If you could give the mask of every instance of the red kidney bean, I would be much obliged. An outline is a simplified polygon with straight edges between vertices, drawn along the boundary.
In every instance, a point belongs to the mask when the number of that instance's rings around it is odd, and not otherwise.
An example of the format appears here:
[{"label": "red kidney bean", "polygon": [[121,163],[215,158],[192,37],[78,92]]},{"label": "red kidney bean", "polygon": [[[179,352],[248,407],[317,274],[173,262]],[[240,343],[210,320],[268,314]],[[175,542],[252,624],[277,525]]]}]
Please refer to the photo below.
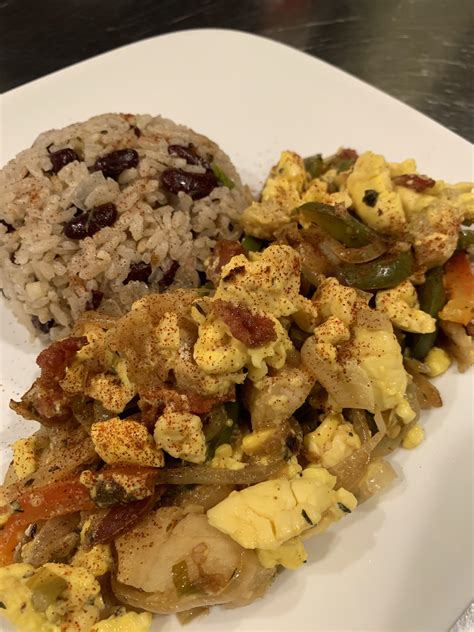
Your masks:
[{"label": "red kidney bean", "polygon": [[170,286],[173,281],[179,266],[178,262],[173,261],[170,266],[168,270],[164,272],[162,279],[160,280],[158,284],[161,291],[165,289]]},{"label": "red kidney bean", "polygon": [[81,240],[88,236],[92,236],[100,230],[105,227],[113,225],[117,217],[117,211],[116,207],[112,202],[95,207],[88,212],[84,212],[79,215],[74,217],[65,224],[64,229],[64,234],[71,239]]},{"label": "red kidney bean", "polygon": [[85,311],[97,310],[100,305],[104,296],[102,292],[98,291],[92,290],[91,294],[91,298],[87,301],[85,309],[87,310]]},{"label": "red kidney bean", "polygon": [[132,263],[130,266],[129,272],[126,278],[123,283],[125,285],[132,281],[148,282],[149,277],[152,271],[151,265],[141,261],[142,262]]},{"label": "red kidney bean", "polygon": [[34,327],[40,331],[45,334],[49,333],[52,327],[56,326],[54,319],[49,320],[45,323],[42,323],[36,315],[35,315],[31,317],[31,321]]},{"label": "red kidney bean", "polygon": [[57,174],[63,167],[70,163],[74,161],[78,161],[79,157],[73,149],[69,148],[66,148],[50,153],[49,156],[52,166],[52,171]]},{"label": "red kidney bean", "polygon": [[77,215],[67,222],[64,227],[63,232],[69,239],[73,239],[78,240],[83,239],[88,236],[88,223],[89,213],[84,212],[79,215]]},{"label": "red kidney bean", "polygon": [[117,217],[117,210],[115,204],[109,203],[98,206],[92,209],[89,214],[90,215],[89,222],[89,235],[93,235],[104,227],[109,227],[113,225]]},{"label": "red kidney bean", "polygon": [[182,191],[190,195],[193,200],[197,200],[205,197],[210,194],[213,189],[218,186],[218,182],[211,170],[203,174],[187,172],[181,169],[176,169],[170,168],[163,172],[161,180],[164,187],[169,191],[175,194]]},{"label": "red kidney bean", "polygon": [[15,231],[15,228],[10,224],[5,221],[6,220],[0,219],[0,224],[1,224],[6,227],[7,231],[7,233],[10,233]]},{"label": "red kidney bean", "polygon": [[169,145],[168,150],[168,154],[177,156],[186,160],[187,164],[194,165],[200,165],[207,169],[211,168],[209,162],[197,154],[196,150],[193,144],[191,143],[187,146],[179,145],[175,144],[173,145]]},{"label": "red kidney bean", "polygon": [[139,160],[138,154],[134,149],[126,148],[128,149],[115,150],[97,159],[93,167],[93,171],[102,171],[105,177],[117,178],[124,170],[138,166]]}]

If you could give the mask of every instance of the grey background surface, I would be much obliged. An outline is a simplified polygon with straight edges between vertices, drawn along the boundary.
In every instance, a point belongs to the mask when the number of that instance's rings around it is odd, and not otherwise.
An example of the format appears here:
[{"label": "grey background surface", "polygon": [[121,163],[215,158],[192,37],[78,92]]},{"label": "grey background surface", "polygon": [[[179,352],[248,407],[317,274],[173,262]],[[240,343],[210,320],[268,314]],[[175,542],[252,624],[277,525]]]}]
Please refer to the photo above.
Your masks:
[{"label": "grey background surface", "polygon": [[[467,139],[474,142],[474,122],[472,108],[474,97],[474,25],[472,0],[243,0],[237,1],[187,0],[0,0],[0,93],[41,76],[110,49],[148,37],[177,30],[205,27],[231,28],[263,35],[303,50],[343,69],[413,106]],[[151,69],[159,76],[159,66]]]}]

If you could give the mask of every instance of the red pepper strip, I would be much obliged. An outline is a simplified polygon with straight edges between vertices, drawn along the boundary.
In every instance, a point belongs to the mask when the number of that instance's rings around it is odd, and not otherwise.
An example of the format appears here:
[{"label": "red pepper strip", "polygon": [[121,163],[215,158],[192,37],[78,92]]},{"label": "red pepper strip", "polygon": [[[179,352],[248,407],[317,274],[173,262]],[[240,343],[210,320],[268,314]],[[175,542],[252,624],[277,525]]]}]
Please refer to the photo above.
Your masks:
[{"label": "red pepper strip", "polygon": [[[92,510],[95,506],[89,495],[89,491],[77,480],[61,481],[32,489],[20,496],[17,500],[18,506],[17,513],[13,513],[0,532],[0,566],[4,566],[13,562],[14,551],[28,525],[40,520],[44,520],[84,510]],[[0,512],[4,512],[7,508],[1,507]]]}]

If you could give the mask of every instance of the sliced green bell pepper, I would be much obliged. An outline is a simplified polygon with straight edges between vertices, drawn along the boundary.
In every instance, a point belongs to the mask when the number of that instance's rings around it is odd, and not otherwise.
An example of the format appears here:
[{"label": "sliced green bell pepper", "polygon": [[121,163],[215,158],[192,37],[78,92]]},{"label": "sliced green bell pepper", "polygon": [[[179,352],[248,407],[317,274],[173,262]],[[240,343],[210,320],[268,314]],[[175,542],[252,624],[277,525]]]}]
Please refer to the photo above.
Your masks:
[{"label": "sliced green bell pepper", "polygon": [[341,207],[337,208],[327,204],[316,202],[309,202],[302,205],[297,209],[301,218],[305,221],[312,222],[317,225],[329,235],[340,242],[347,247],[353,247],[357,248],[367,245],[380,237],[377,233],[351,215],[345,208]]},{"label": "sliced green bell pepper", "polygon": [[317,155],[310,156],[304,159],[304,166],[306,171],[311,179],[316,178],[320,176],[324,173],[326,169],[324,161],[321,154],[315,154]]},{"label": "sliced green bell pepper", "polygon": [[470,247],[474,246],[474,230],[465,229],[461,229],[458,238],[457,249],[462,250],[466,250]]},{"label": "sliced green bell pepper", "polygon": [[262,249],[263,245],[263,241],[248,235],[247,235],[242,238],[241,243],[243,247],[249,252],[258,252]]},{"label": "sliced green bell pepper", "polygon": [[230,189],[234,188],[235,184],[225,173],[217,164],[213,163],[211,165],[211,169],[213,173],[217,180],[221,182],[222,185]]},{"label": "sliced green bell pepper", "polygon": [[[429,270],[426,274],[425,279],[425,283],[418,288],[418,297],[421,309],[435,318],[446,302],[446,296],[443,281],[443,268],[440,266]],[[434,345],[438,332],[437,328],[436,331],[425,334],[414,334],[411,343],[411,348],[413,357],[418,360],[423,360]]]},{"label": "sliced green bell pepper", "polygon": [[413,272],[414,262],[411,251],[406,251],[396,255],[386,255],[368,263],[356,264],[343,264],[339,266],[336,275],[340,281],[349,286],[355,287],[364,290],[376,290],[390,288],[394,287],[411,276]]}]

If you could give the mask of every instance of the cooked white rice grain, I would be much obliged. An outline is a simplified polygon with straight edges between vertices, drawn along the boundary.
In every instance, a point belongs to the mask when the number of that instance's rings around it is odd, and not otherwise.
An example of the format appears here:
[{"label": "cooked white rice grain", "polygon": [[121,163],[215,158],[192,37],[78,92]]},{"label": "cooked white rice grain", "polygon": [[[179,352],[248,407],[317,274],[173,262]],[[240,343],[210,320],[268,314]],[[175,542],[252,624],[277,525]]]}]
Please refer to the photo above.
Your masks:
[{"label": "cooked white rice grain", "polygon": [[[129,309],[133,301],[149,292],[161,291],[160,281],[175,261],[179,265],[171,286],[197,286],[207,257],[217,240],[239,238],[238,222],[241,213],[251,200],[228,156],[212,141],[188,128],[158,116],[119,114],[104,114],[59,130],[42,133],[30,149],[23,151],[0,171],[0,287],[16,317],[35,334],[57,339],[67,334],[75,320],[101,296],[99,310],[112,315],[120,315]],[[68,237],[64,232],[69,223],[83,220],[90,227],[91,211],[103,205],[115,205],[115,221],[95,231],[84,228],[81,239]],[[176,169],[208,178],[205,190],[189,194],[165,183],[163,172]],[[114,173],[110,173],[110,162],[117,150],[134,150]],[[210,167],[213,163],[235,183],[232,188],[225,187],[211,174]],[[143,280],[131,280],[135,264],[149,265]],[[97,159],[107,157],[108,165],[96,164]],[[182,150],[170,149],[171,144],[188,150],[188,157]]]}]

